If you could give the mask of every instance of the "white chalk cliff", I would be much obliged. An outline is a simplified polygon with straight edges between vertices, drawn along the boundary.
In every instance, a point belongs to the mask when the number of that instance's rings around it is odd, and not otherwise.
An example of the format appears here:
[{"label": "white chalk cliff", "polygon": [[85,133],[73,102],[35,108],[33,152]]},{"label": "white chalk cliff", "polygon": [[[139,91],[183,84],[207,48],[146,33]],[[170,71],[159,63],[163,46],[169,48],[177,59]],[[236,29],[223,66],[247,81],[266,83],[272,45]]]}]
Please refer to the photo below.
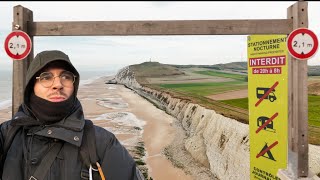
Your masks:
[{"label": "white chalk cliff", "polygon": [[[216,113],[214,110],[207,109],[197,104],[194,104],[187,101],[171,97],[169,94],[151,89],[146,87],[142,87],[136,80],[133,72],[131,72],[129,66],[119,71],[115,78],[118,84],[122,84],[135,91],[140,95],[150,100],[161,109],[162,109],[174,117],[180,122],[188,137],[184,143],[186,150],[190,153],[193,158],[204,166],[210,169],[210,171],[220,179],[232,179],[236,180],[243,179],[250,179],[250,163],[249,140],[249,125],[241,123],[233,119],[228,118]],[[310,171],[317,174],[320,173],[320,146],[317,146],[309,144],[309,161]]]}]

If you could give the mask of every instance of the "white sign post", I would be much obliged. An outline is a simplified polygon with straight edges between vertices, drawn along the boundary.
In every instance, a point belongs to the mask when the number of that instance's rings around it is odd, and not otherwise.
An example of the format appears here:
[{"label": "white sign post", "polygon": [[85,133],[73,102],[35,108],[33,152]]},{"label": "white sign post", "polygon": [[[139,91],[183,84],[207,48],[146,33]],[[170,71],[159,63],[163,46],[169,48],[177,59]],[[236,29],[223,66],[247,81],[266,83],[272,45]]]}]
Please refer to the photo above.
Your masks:
[{"label": "white sign post", "polygon": [[31,50],[32,45],[31,40],[28,34],[22,31],[18,30],[17,31],[13,31],[6,37],[4,45],[6,53],[10,57],[14,60],[21,60],[27,57],[29,54]]}]

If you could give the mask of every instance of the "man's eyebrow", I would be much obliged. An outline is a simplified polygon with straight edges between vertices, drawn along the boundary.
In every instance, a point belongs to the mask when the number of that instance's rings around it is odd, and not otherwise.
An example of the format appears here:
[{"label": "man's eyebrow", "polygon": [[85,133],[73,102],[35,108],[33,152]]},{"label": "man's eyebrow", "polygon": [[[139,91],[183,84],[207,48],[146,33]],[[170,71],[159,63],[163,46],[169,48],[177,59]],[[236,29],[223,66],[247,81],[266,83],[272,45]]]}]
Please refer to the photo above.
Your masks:
[{"label": "man's eyebrow", "polygon": [[71,71],[65,70],[60,73],[61,74],[67,72],[73,74]]}]

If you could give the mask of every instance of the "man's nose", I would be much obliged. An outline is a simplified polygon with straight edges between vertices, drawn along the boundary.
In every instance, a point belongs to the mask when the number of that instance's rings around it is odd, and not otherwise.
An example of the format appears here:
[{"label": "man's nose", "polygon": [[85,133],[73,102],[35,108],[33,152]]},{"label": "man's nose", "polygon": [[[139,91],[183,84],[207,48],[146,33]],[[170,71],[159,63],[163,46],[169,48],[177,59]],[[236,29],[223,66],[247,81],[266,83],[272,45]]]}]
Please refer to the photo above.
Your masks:
[{"label": "man's nose", "polygon": [[62,89],[63,87],[62,82],[61,84],[60,78],[61,77],[57,76],[55,78],[54,76],[52,88],[55,89]]}]

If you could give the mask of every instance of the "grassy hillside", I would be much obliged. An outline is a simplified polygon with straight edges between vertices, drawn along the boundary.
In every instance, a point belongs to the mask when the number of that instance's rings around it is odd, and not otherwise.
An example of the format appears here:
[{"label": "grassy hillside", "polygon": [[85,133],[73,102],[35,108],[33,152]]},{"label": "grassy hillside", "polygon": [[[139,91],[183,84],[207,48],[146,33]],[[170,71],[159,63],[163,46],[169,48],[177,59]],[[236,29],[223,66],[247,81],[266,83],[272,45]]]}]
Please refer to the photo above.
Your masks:
[{"label": "grassy hillside", "polygon": [[161,64],[158,62],[145,62],[137,65],[133,65],[129,68],[133,68],[134,71],[136,76],[145,77],[156,77],[163,76],[180,75],[184,75],[184,72],[180,71],[179,69],[169,65]]},{"label": "grassy hillside", "polygon": [[210,70],[212,71],[195,71],[195,73],[206,75],[213,76],[222,77],[229,78],[241,81],[247,81],[247,77],[246,75],[236,74],[227,73],[223,72],[215,71]]},{"label": "grassy hillside", "polygon": [[204,68],[220,70],[228,69],[245,70],[247,69],[247,62],[233,62],[224,64],[206,65],[171,65],[178,68]]},{"label": "grassy hillside", "polygon": [[[171,65],[171,66],[179,68],[205,68],[215,70],[228,70],[233,71],[244,72],[244,74],[247,70],[247,63],[246,61],[244,62],[233,62],[224,64],[206,65]],[[308,76],[320,76],[320,67],[319,65],[317,66],[308,66]]]},{"label": "grassy hillside", "polygon": [[142,84],[148,84],[148,82],[146,79],[146,77],[156,77],[171,76],[184,75],[185,73],[179,70],[179,69],[169,65],[161,64],[158,62],[146,62],[139,64],[135,65],[131,65],[130,68],[134,71],[136,79]]},{"label": "grassy hillside", "polygon": [[308,66],[308,76],[320,76],[320,66]]},{"label": "grassy hillside", "polygon": [[200,96],[206,96],[214,94],[222,93],[223,92],[228,91],[231,89],[235,90],[236,89],[243,89],[247,88],[247,84],[242,81],[231,81],[227,82],[222,82],[202,83],[191,83],[171,84],[161,84],[160,87],[161,87],[174,90],[178,92],[183,92],[188,94],[192,94]]},{"label": "grassy hillside", "polygon": [[223,70],[227,69],[240,70],[247,70],[247,62],[230,62],[232,63],[220,64],[212,65],[213,67],[217,67],[217,69]]}]

